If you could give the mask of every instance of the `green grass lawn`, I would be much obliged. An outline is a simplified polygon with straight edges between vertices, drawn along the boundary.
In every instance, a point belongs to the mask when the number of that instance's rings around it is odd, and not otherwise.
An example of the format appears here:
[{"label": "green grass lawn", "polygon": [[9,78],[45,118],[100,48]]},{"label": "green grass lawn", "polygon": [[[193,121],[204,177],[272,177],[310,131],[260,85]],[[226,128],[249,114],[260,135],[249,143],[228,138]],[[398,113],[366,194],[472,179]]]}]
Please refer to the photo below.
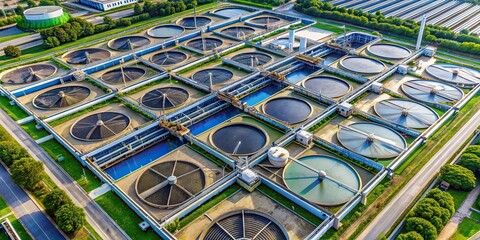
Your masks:
[{"label": "green grass lawn", "polygon": [[[17,218],[12,214],[7,217],[11,223],[13,227],[22,240],[27,240],[32,239],[23,226]],[[0,217],[4,216],[12,211],[10,209],[2,197],[0,195]],[[8,239],[6,235],[2,233],[1,235],[0,233],[0,240],[4,239]],[[0,219],[0,222],[4,220]]]},{"label": "green grass lawn", "polygon": [[2,56],[0,56],[0,61],[13,60],[11,59],[18,60],[35,56],[40,53],[41,53],[45,50],[42,45],[38,45],[30,48],[28,48],[21,50],[21,56],[15,59],[4,55]]},{"label": "green grass lawn", "polygon": [[447,192],[451,194],[454,199],[455,209],[456,211],[460,206],[461,204],[467,196],[469,192],[470,191],[463,191],[451,189],[448,189]]},{"label": "green grass lawn", "polygon": [[101,185],[101,183],[91,171],[86,168],[85,169],[86,178],[84,178],[83,173],[83,167],[77,159],[60,144],[54,139],[53,139],[40,144],[40,145],[52,158],[56,159],[60,155],[64,157],[64,160],[60,162],[56,162],[87,192],[89,192]]},{"label": "green grass lawn", "polygon": [[457,230],[454,235],[449,239],[454,240],[464,240],[468,239],[478,232],[479,230],[480,232],[480,223],[479,223],[474,220],[470,218],[464,218],[460,224],[459,225]]},{"label": "green grass lawn", "polygon": [[478,213],[474,211],[472,211],[470,217],[471,218],[479,222],[480,222],[480,213]]},{"label": "green grass lawn", "polygon": [[0,106],[13,120],[17,121],[21,119],[23,119],[29,116],[26,112],[25,112],[19,107],[15,105],[16,106],[12,106],[10,105],[10,101],[8,98],[4,97],[0,97]]},{"label": "green grass lawn", "polygon": [[36,127],[37,123],[35,121],[31,121],[31,122],[20,125],[32,138],[36,140],[44,137],[49,135],[49,133],[45,130],[43,128],[41,129],[37,129]]},{"label": "green grass lawn", "polygon": [[144,233],[138,226],[139,223],[143,221],[135,212],[128,207],[124,201],[117,196],[113,191],[109,191],[103,195],[95,199],[95,200],[124,231],[133,239],[137,239],[141,240],[148,239],[160,239],[160,237],[154,232],[150,230]]}]

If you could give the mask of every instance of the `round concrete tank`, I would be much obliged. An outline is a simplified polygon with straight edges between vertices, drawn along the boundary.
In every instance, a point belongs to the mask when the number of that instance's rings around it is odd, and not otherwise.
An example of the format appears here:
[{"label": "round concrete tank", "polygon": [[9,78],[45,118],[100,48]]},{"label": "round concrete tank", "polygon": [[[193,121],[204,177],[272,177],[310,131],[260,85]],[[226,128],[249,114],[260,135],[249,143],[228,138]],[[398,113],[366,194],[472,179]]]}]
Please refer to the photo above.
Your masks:
[{"label": "round concrete tank", "polygon": [[277,147],[273,147],[269,149],[268,154],[268,158],[270,163],[275,167],[283,167],[287,164],[289,157],[289,153],[285,148]]}]

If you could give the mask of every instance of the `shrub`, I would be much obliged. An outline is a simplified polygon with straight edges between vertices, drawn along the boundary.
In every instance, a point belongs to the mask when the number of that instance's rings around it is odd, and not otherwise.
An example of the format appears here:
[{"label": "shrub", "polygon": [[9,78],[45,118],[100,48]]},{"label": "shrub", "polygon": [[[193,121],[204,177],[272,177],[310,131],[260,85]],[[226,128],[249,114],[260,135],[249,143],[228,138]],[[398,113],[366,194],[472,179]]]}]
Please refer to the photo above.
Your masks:
[{"label": "shrub", "polygon": [[414,231],[410,231],[412,232],[405,233],[398,235],[397,240],[424,240],[424,238],[418,233]]},{"label": "shrub", "polygon": [[69,197],[66,193],[66,192],[58,188],[56,188],[49,192],[42,201],[45,207],[46,211],[50,214],[54,215],[56,211],[57,211],[64,205],[69,204],[73,204],[72,200]]},{"label": "shrub", "polygon": [[11,166],[14,162],[14,161],[18,160],[22,158],[29,157],[28,152],[17,143],[13,141],[1,141],[0,144],[0,158],[7,166]]},{"label": "shrub", "polygon": [[475,187],[476,181],[475,176],[472,171],[462,166],[458,165],[446,165],[441,169],[439,178],[444,181],[448,182],[452,188],[460,190],[470,191]]},{"label": "shrub", "polygon": [[4,49],[3,49],[6,56],[13,57],[19,57],[21,55],[21,51],[18,47],[11,45],[4,47]]},{"label": "shrub", "polygon": [[33,190],[36,185],[41,181],[42,181],[45,175],[43,165],[43,163],[39,161],[35,161],[34,159],[30,158],[22,158],[22,159],[15,161],[10,168],[11,173],[13,181],[23,188],[30,190]]},{"label": "shrub", "polygon": [[56,221],[61,230],[62,229],[65,233],[73,233],[80,229],[85,223],[85,214],[82,208],[76,206],[72,204],[67,204],[59,208],[55,213],[55,215]]},{"label": "shrub", "polygon": [[425,219],[416,217],[414,217],[406,219],[405,226],[407,232],[411,232],[412,231],[416,232],[422,236],[425,240],[435,240],[437,237],[437,230],[434,225],[433,225]]}]

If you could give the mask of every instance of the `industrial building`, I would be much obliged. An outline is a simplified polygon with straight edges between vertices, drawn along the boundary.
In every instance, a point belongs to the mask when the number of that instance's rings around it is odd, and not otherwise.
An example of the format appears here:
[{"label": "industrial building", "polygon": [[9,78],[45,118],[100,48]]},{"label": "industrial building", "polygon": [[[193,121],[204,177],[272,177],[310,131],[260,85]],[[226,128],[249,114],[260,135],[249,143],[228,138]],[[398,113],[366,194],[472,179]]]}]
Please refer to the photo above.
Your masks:
[{"label": "industrial building", "polygon": [[138,0],[79,0],[80,3],[94,8],[102,11],[106,11],[122,6],[132,4],[138,2]]}]

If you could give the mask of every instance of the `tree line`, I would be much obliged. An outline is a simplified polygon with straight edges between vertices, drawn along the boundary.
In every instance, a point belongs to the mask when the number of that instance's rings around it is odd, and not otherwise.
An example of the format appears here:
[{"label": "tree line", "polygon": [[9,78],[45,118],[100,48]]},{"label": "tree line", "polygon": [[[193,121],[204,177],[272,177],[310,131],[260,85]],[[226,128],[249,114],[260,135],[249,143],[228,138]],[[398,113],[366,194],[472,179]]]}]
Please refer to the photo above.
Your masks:
[{"label": "tree line", "polygon": [[[411,20],[406,20],[395,17],[384,17],[380,10],[373,14],[361,10],[342,7],[337,7],[328,2],[324,2],[317,0],[298,0],[295,6],[296,10],[312,16],[350,23],[360,26],[391,33],[402,36],[413,38],[417,36],[420,28],[419,24]],[[467,30],[463,30],[459,33],[455,33],[448,28],[435,25],[427,25],[424,35],[427,42],[449,49],[467,53],[480,55],[480,38],[475,34],[469,34]]]},{"label": "tree line", "polygon": [[134,7],[134,16],[132,17],[116,19],[115,20],[108,16],[104,17],[104,22],[95,25],[81,18],[72,17],[68,23],[39,31],[44,41],[43,47],[47,49],[56,47],[66,43],[73,42],[81,38],[116,28],[123,27],[155,17],[167,16],[187,10],[192,8],[198,4],[204,4],[214,2],[217,0],[199,0],[198,3],[194,0],[181,0],[179,1],[165,1],[159,2],[145,1],[143,7],[136,3]]},{"label": "tree line", "polygon": [[58,188],[50,189],[44,182],[48,177],[44,170],[44,166],[42,162],[34,160],[28,153],[4,128],[0,126],[0,159],[9,168],[13,181],[23,188],[31,192],[36,198],[40,199],[47,212],[55,221],[59,227],[67,234],[73,233],[83,227],[86,221],[85,214],[83,209],[74,205],[70,197],[62,190]]},{"label": "tree line", "polygon": [[[453,198],[448,192],[444,192],[438,189],[432,189],[407,215],[405,221],[405,227],[406,233],[400,234],[397,239],[400,240],[435,240],[445,225],[455,212],[455,208]],[[456,165],[447,165],[441,168],[439,178],[441,180],[449,183],[451,188],[462,191],[471,191],[476,186],[476,176],[480,176],[480,145],[471,145],[465,151]]]}]

